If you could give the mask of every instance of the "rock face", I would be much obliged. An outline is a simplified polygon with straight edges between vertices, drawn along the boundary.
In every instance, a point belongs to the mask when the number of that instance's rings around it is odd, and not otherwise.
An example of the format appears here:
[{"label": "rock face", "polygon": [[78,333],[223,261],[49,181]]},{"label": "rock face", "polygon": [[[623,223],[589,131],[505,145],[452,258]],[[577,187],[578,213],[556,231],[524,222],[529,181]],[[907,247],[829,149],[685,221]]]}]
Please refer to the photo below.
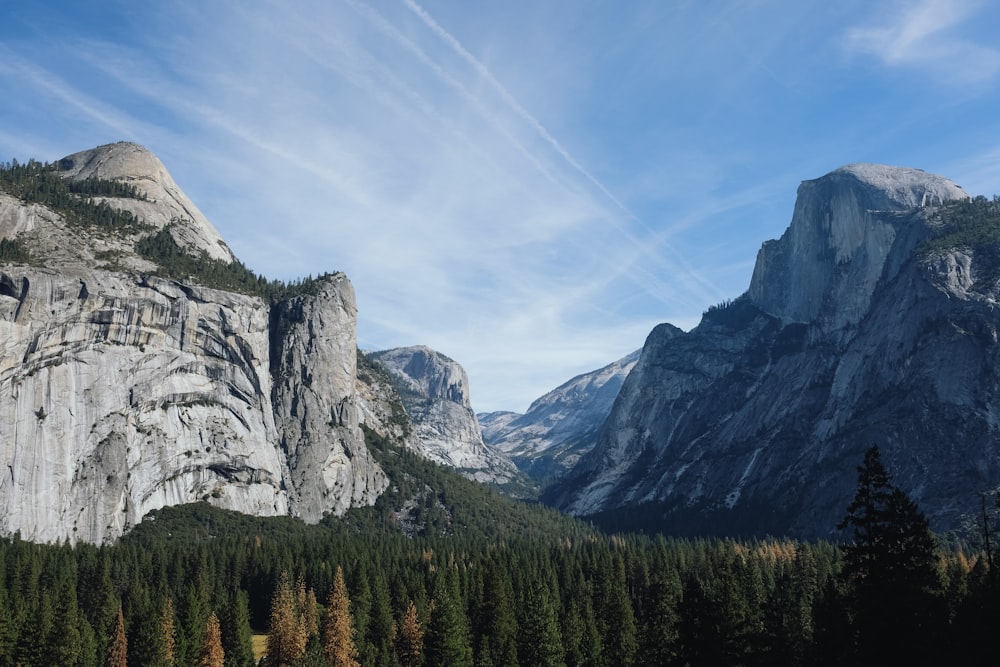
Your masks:
[{"label": "rock face", "polygon": [[468,378],[463,368],[453,360],[427,347],[416,346],[369,353],[369,357],[383,366],[390,374],[404,406],[413,423],[415,432],[411,445],[428,459],[455,468],[465,476],[476,481],[498,485],[506,485],[518,481],[520,476],[515,465],[503,455],[485,444],[470,402]]},{"label": "rock face", "polygon": [[350,507],[372,504],[389,483],[366,447],[360,428],[356,383],[357,376],[356,307],[353,288],[344,274],[337,274],[317,285],[315,293],[295,297],[275,305],[271,312],[272,334],[271,365],[274,379],[273,406],[282,448],[286,454],[295,493],[292,499],[293,512],[309,522],[318,521],[327,510],[340,515]]},{"label": "rock face", "polygon": [[531,477],[540,480],[558,476],[574,466],[584,454],[594,447],[599,429],[608,415],[615,399],[625,379],[639,358],[639,350],[601,369],[575,377],[533,402],[525,414],[498,412],[478,415],[485,442],[509,456],[520,469]]},{"label": "rock face", "polygon": [[967,199],[965,192],[946,179],[916,170],[854,164],[801,186],[790,227],[780,239],[762,245],[749,291],[735,302],[711,309],[689,334],[663,323],[650,334],[634,369],[625,382],[595,447],[548,497],[549,501],[578,515],[600,515],[611,522],[653,525],[675,533],[832,535],[854,492],[857,467],[870,444],[878,444],[895,481],[923,507],[936,530],[958,529],[978,511],[980,493],[1000,486],[1000,348],[997,344],[1000,264],[997,242],[923,244],[945,232],[942,202]]},{"label": "rock face", "polygon": [[[0,264],[0,532],[39,541],[71,540],[99,543],[115,539],[154,508],[199,500],[254,515],[294,514],[315,522],[326,512],[341,513],[349,506],[371,504],[387,483],[363,444],[354,392],[355,310],[353,288],[340,273],[316,282],[314,291],[271,306],[258,298],[150,276],[151,263],[135,254],[134,241],[145,232],[111,234],[71,225],[50,209],[0,194],[0,238],[15,238],[32,251],[31,265]],[[96,177],[134,182],[149,201],[106,198],[110,206],[131,210],[153,229],[172,222],[171,232],[187,252],[229,261],[231,255],[216,232],[178,189],[155,156],[132,144],[116,144],[73,155],[61,161],[70,178]]]},{"label": "rock face", "polygon": [[171,232],[180,247],[196,252],[203,251],[211,258],[231,262],[235,258],[219,233],[176,184],[159,159],[144,147],[128,142],[120,142],[69,155],[58,162],[67,178],[78,180],[90,178],[123,182],[133,186],[146,196],[146,200],[114,199],[114,207],[128,210],[149,225],[159,229],[173,223]]}]

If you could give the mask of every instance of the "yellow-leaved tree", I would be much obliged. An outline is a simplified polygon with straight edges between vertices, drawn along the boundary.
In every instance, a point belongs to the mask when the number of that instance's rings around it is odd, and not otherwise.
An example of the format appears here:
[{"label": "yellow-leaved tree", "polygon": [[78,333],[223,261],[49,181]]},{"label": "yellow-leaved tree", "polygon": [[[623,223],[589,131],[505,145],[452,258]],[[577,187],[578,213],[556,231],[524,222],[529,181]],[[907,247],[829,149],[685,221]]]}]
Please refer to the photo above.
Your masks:
[{"label": "yellow-leaved tree", "polygon": [[342,569],[338,565],[328,600],[322,635],[323,649],[326,664],[331,667],[359,667],[358,654],[354,641],[354,631],[350,608],[350,602]]}]

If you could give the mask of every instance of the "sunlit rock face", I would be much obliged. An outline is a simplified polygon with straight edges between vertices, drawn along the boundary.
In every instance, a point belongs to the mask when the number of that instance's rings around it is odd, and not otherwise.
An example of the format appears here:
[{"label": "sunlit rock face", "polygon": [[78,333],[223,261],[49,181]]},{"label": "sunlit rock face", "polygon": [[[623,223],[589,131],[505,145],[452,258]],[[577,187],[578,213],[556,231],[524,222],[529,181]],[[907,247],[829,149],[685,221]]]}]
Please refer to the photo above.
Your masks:
[{"label": "sunlit rock face", "polygon": [[522,471],[539,480],[557,477],[572,467],[594,446],[599,429],[607,417],[625,379],[638,359],[640,351],[636,351],[600,369],[577,376],[532,402],[526,413],[498,412],[477,415],[482,428],[484,441],[509,456]]},{"label": "sunlit rock face", "polygon": [[259,300],[229,293],[103,271],[6,268],[0,274],[0,442],[5,463],[0,488],[3,533],[18,531],[27,539],[49,541],[67,538],[99,543],[120,535],[153,508],[205,499],[219,506],[254,514],[286,514],[288,502],[270,399],[268,310]]},{"label": "sunlit rock face", "polygon": [[194,252],[204,251],[209,257],[229,262],[235,259],[219,233],[203,214],[178,186],[159,159],[144,147],[128,142],[119,142],[80,152],[66,157],[58,162],[67,178],[80,180],[91,178],[123,182],[133,186],[145,196],[146,200],[114,199],[114,207],[128,210],[149,225],[161,228],[173,223],[171,233],[180,246]]},{"label": "sunlit rock face", "polygon": [[363,444],[355,387],[356,313],[353,288],[342,273],[321,279],[312,292],[271,306],[258,298],[151,276],[154,265],[134,252],[136,239],[168,224],[178,244],[191,254],[231,261],[229,250],[152,154],[133,144],[114,144],[70,156],[59,162],[68,178],[96,177],[133,183],[147,199],[103,198],[110,206],[132,210],[148,228],[117,233],[70,225],[52,210],[0,193],[0,239],[16,239],[31,251],[31,264],[0,263],[0,532],[40,541],[72,540],[99,543],[115,539],[155,508],[200,500],[253,515],[295,515],[309,521],[374,501],[386,484],[385,477]]},{"label": "sunlit rock face", "polygon": [[465,371],[457,362],[427,347],[416,346],[369,353],[369,357],[376,361],[389,371],[403,404],[413,423],[415,432],[410,444],[428,459],[457,469],[467,477],[481,482],[502,485],[517,481],[520,477],[517,469],[507,457],[484,443],[479,425],[470,403],[468,378]]},{"label": "sunlit rock face", "polygon": [[282,448],[286,454],[295,493],[292,504],[294,513],[308,521],[318,521],[327,510],[340,515],[352,506],[371,505],[389,483],[366,447],[360,427],[356,380],[357,376],[356,307],[353,288],[344,274],[337,274],[319,285],[315,293],[296,297],[275,305],[272,312],[272,363],[275,367],[274,408]]},{"label": "sunlit rock face", "polygon": [[623,526],[632,521],[678,533],[831,536],[853,494],[857,467],[867,447],[878,443],[897,483],[914,497],[939,531],[960,528],[976,514],[980,493],[1000,487],[1000,348],[997,344],[999,254],[991,247],[956,246],[930,252],[922,245],[940,226],[940,203],[968,198],[952,181],[916,170],[872,165],[852,165],[801,185],[790,227],[780,239],[763,244],[748,292],[729,306],[711,309],[690,333],[664,323],[651,332],[634,369],[626,379],[594,448],[548,496],[549,501],[575,514],[599,516]]}]

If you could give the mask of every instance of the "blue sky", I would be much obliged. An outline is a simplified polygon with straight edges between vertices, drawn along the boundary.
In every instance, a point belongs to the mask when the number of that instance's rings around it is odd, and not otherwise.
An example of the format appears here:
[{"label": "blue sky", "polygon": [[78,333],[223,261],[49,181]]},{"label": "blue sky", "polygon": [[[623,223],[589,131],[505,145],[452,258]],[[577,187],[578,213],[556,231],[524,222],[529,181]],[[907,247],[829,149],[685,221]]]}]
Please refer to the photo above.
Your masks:
[{"label": "blue sky", "polygon": [[0,2],[0,160],[52,159],[112,141],[132,140],[153,150],[248,266],[273,279],[344,270],[355,285],[359,306],[358,343],[367,350],[425,343],[466,367],[476,410],[525,409],[531,400],[580,372],[596,369],[640,347],[654,324],[666,321],[690,329],[707,307],[746,290],[760,243],[780,235],[790,220],[797,184],[860,160],[916,167],[950,177],[973,194],[1000,194],[1000,3],[974,0],[859,1],[743,0],[401,0],[74,2]]}]

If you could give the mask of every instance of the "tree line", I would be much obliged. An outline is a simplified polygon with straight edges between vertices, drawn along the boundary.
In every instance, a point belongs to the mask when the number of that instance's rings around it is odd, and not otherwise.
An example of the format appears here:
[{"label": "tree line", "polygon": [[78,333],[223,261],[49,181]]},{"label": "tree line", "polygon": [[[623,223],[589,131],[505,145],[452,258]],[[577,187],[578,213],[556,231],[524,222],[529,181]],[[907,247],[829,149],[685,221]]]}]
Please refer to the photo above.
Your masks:
[{"label": "tree line", "polygon": [[490,537],[474,532],[408,538],[370,523],[372,514],[310,526],[287,518],[251,518],[200,504],[157,511],[116,545],[37,545],[14,538],[0,540],[0,665],[253,665],[252,634],[266,634],[267,665],[471,666],[892,664],[909,661],[977,659],[992,655],[987,639],[1000,609],[996,574],[983,554],[940,553],[918,509],[890,481],[875,452],[859,470],[859,491],[842,524],[855,536],[848,545],[782,540],[683,540],[637,535],[604,535],[584,529],[560,532],[547,523],[548,535]]},{"label": "tree line", "polygon": [[145,196],[129,183],[92,178],[77,180],[65,179],[60,173],[58,163],[44,163],[32,160],[22,164],[15,160],[0,164],[0,189],[27,203],[41,204],[60,214],[70,225],[95,227],[119,233],[140,231],[146,226],[130,212],[111,207],[106,202],[95,199],[101,197],[127,198],[145,200]]}]

